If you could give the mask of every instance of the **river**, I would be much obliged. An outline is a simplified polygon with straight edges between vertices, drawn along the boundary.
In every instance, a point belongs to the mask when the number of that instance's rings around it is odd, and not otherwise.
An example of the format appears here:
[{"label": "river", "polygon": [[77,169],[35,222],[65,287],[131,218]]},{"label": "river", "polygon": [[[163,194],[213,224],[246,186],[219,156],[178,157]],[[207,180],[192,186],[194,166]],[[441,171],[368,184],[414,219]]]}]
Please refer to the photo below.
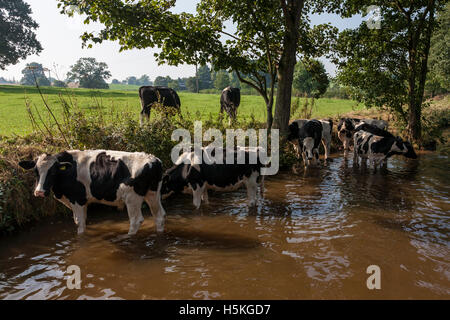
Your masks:
[{"label": "river", "polygon": [[[421,154],[418,160],[391,159],[387,168],[375,173],[353,167],[351,160],[346,161],[339,155],[326,167],[293,174],[288,172],[266,179],[264,197],[255,209],[247,209],[245,189],[232,193],[210,194],[210,204],[194,210],[190,196],[182,196],[166,200],[163,204],[167,212],[166,229],[163,235],[157,236],[148,209],[144,213],[146,220],[136,236],[131,238],[124,236],[128,230],[128,214],[111,209],[89,210],[86,235],[78,236],[72,218],[60,216],[46,220],[17,235],[0,239],[0,299],[308,299],[450,299],[450,162],[448,158],[434,154]],[[79,265],[81,273],[81,289],[68,289],[66,269],[71,265]],[[369,265],[379,266],[381,273],[381,289],[369,290],[365,282],[370,275],[366,271]]]}]

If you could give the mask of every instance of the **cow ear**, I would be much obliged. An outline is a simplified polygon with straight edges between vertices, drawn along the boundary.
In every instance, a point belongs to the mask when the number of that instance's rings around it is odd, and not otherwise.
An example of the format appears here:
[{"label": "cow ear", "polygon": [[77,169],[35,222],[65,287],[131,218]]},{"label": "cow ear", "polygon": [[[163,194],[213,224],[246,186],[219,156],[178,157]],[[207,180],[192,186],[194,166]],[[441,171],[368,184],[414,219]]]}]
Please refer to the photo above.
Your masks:
[{"label": "cow ear", "polygon": [[58,169],[61,171],[65,171],[71,168],[72,166],[73,165],[69,162],[60,162],[58,166]]},{"label": "cow ear", "polygon": [[19,166],[26,170],[29,170],[34,168],[36,164],[35,161],[29,160],[24,160],[19,162]]}]

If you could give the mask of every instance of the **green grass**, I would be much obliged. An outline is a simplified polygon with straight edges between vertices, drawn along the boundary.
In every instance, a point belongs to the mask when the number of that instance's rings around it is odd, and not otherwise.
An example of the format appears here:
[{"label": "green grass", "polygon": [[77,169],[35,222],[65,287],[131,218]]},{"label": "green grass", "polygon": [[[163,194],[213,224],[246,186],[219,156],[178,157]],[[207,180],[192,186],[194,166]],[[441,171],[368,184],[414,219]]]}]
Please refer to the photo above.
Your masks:
[{"label": "green grass", "polygon": [[[136,85],[136,90],[132,91],[116,89],[119,85],[108,90],[69,89],[50,87],[43,87],[42,91],[47,102],[58,119],[62,118],[62,108],[59,94],[63,95],[66,100],[71,100],[82,112],[90,113],[101,108],[106,114],[111,110],[133,112],[138,120],[141,108]],[[38,109],[44,119],[48,117],[43,101],[35,87],[0,85],[0,136],[23,135],[32,132],[32,126],[26,108],[26,101],[29,101],[31,106]],[[208,119],[210,115],[217,115],[220,109],[219,102],[220,94],[198,94],[186,92],[179,92],[183,114],[189,113],[194,118],[200,120]],[[355,101],[334,99],[318,99],[311,117],[323,118],[352,111],[356,105]],[[265,121],[266,117],[265,105],[261,96],[242,95],[241,104],[238,110],[238,117],[249,117],[253,115],[257,121]],[[362,109],[359,105],[356,109]]]}]

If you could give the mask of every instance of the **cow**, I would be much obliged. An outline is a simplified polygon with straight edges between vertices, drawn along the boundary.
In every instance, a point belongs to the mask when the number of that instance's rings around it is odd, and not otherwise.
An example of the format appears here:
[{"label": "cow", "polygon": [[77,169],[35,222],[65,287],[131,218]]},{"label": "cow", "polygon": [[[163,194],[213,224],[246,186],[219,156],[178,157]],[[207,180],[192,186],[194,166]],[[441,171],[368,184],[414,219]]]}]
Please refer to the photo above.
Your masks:
[{"label": "cow", "polygon": [[[259,148],[255,149],[243,148],[230,149],[220,148],[208,150],[208,148],[202,148],[201,151],[203,161],[198,161],[194,151],[189,152],[185,152],[179,156],[173,167],[167,170],[163,178],[162,194],[164,199],[173,194],[179,193],[192,194],[194,206],[198,209],[202,200],[208,203],[208,190],[220,191],[223,192],[236,190],[243,186],[247,188],[248,205],[252,206],[256,205],[257,190],[259,185],[262,191],[263,177],[261,174],[261,169],[264,165],[258,160],[257,153]],[[233,164],[226,164],[227,152],[233,156]],[[243,153],[243,163],[238,162],[239,151]],[[217,161],[218,152],[222,153],[222,157],[223,161]],[[256,161],[251,162],[253,156]]]},{"label": "cow", "polygon": [[85,232],[87,208],[90,203],[99,203],[122,208],[126,205],[130,222],[129,235],[135,235],[144,219],[141,210],[141,206],[144,201],[149,205],[152,214],[155,218],[157,233],[163,232],[165,212],[161,204],[161,193],[163,170],[161,161],[153,155],[142,153],[133,153],[104,150],[69,150],[54,155],[48,154],[42,154],[36,160],[20,161],[18,165],[27,170],[34,169],[36,176],[36,184],[33,196],[40,197],[48,196],[52,190],[55,198],[73,211],[74,220],[78,227],[78,235]]},{"label": "cow", "polygon": [[229,119],[230,123],[236,119],[237,109],[239,107],[240,103],[240,89],[238,88],[234,88],[229,86],[224,89],[223,89],[220,100],[220,113],[222,114],[224,110],[225,110],[229,117]]},{"label": "cow", "polygon": [[368,158],[369,160],[369,165],[372,164],[374,170],[376,170],[378,164],[381,162],[394,155],[403,155],[408,158],[416,159],[417,156],[410,142],[404,141],[399,137],[395,137],[391,135],[383,136],[378,135],[365,131],[357,131],[354,135],[354,164],[358,166],[358,159],[359,157],[364,164]]},{"label": "cow", "polygon": [[385,120],[371,119],[367,119],[345,118],[341,118],[339,122],[337,127],[339,140],[343,143],[344,151],[346,156],[350,148],[350,144],[352,141],[356,126],[362,123],[366,123],[373,126],[377,127],[383,130],[388,130],[388,124]]},{"label": "cow", "polygon": [[[323,131],[330,135],[329,143],[331,140],[331,132],[332,122],[322,121],[317,120],[298,120],[291,123],[288,128],[289,130],[288,141],[292,142],[296,148],[297,154],[298,157],[302,156],[305,168],[312,164],[312,163],[317,164],[319,157],[319,152],[318,148],[323,136]],[[324,142],[326,157],[328,159],[329,147],[328,140]],[[323,122],[328,127],[324,130]]]},{"label": "cow", "polygon": [[165,107],[170,107],[174,108],[179,112],[181,105],[180,99],[176,91],[172,89],[167,87],[157,86],[141,86],[139,89],[139,96],[141,103],[142,109],[140,113],[140,120],[141,126],[144,122],[144,118],[149,119],[151,110],[153,104],[159,103]]},{"label": "cow", "polygon": [[[296,152],[298,158],[300,158],[301,153],[302,153],[299,142],[299,138],[302,133],[302,127],[310,120],[301,119],[292,121],[289,127],[288,141],[292,143]],[[321,140],[324,147],[325,154],[324,159],[325,157],[325,162],[329,160],[331,145],[332,132],[333,124],[332,120],[319,120],[322,126],[322,131]]]}]

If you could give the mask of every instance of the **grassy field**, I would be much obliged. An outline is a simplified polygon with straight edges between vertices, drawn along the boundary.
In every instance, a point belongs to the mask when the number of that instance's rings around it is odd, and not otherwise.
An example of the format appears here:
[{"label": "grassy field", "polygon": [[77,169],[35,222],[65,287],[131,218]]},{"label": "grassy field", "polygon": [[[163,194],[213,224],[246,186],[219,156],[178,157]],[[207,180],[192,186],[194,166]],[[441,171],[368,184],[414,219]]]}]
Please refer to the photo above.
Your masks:
[{"label": "grassy field", "polygon": [[[110,90],[66,89],[45,86],[42,90],[45,99],[57,118],[62,118],[61,96],[86,113],[101,109],[107,114],[109,110],[126,111],[136,114],[136,119],[139,119],[140,104],[137,92],[137,86],[135,91],[108,89]],[[32,132],[32,126],[27,111],[27,103],[33,108],[38,109],[43,117],[48,117],[42,100],[36,88],[34,87],[0,85],[0,135],[6,136],[15,135],[22,135]],[[199,94],[184,92],[179,93],[181,101],[183,115],[188,113],[195,119],[207,119],[211,115],[217,115],[220,109],[219,104],[220,96],[216,94]],[[363,107],[350,100],[328,99],[318,99],[311,117],[321,118],[349,112],[353,110],[359,110]],[[261,96],[249,96],[243,95],[241,99],[241,105],[238,110],[238,117],[249,117],[253,115],[257,120],[265,121],[266,117],[265,105]],[[300,99],[300,110],[304,101]]]}]

